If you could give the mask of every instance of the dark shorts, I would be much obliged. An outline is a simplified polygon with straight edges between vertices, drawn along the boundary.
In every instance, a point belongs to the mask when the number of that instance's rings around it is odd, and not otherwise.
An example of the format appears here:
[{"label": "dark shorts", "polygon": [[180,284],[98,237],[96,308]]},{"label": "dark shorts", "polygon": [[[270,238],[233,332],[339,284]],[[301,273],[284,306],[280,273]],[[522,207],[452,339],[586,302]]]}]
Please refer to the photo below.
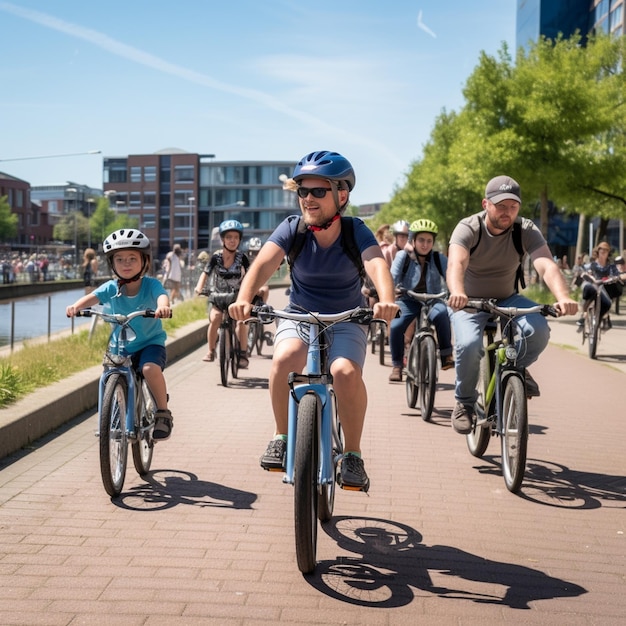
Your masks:
[{"label": "dark shorts", "polygon": [[133,366],[140,371],[141,371],[146,363],[154,363],[160,366],[161,370],[164,370],[166,363],[166,350],[165,346],[159,345],[149,345],[141,350],[131,355]]}]

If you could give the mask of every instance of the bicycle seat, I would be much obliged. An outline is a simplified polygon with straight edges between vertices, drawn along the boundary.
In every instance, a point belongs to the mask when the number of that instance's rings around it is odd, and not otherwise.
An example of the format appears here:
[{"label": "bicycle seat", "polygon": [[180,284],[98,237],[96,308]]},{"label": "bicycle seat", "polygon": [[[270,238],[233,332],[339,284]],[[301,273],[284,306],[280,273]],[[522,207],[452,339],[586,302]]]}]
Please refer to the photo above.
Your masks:
[{"label": "bicycle seat", "polygon": [[209,297],[209,301],[222,311],[227,310],[228,306],[234,302],[235,302],[237,294],[232,292],[230,293],[213,292]]}]

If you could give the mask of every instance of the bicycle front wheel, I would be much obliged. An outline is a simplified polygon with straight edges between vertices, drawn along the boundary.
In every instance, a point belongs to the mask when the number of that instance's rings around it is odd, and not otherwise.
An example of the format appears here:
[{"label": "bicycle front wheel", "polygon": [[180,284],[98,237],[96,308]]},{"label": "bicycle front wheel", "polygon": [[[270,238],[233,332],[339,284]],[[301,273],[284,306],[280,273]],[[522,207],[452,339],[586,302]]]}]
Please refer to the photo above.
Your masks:
[{"label": "bicycle front wheel", "polygon": [[116,497],[121,493],[126,474],[128,454],[128,441],[125,423],[127,409],[128,389],[126,379],[120,374],[111,374],[106,381],[103,397],[100,417],[99,434],[100,470],[105,491],[112,497]]},{"label": "bicycle front wheel", "polygon": [[220,327],[218,331],[219,354],[220,364],[220,370],[221,382],[224,387],[228,387],[228,378],[230,366],[231,352],[231,339],[230,334],[225,328]]},{"label": "bicycle front wheel", "polygon": [[253,319],[253,321],[248,322],[248,345],[247,354],[250,358],[255,347],[257,348],[257,353],[260,354],[257,343],[260,333],[259,329],[259,325],[257,321]]},{"label": "bicycle front wheel", "polygon": [[408,408],[415,408],[418,398],[418,393],[419,389],[417,382],[419,374],[418,370],[419,362],[419,345],[417,337],[414,338],[411,343],[407,359],[406,388],[406,397]]},{"label": "bicycle front wheel", "polygon": [[418,363],[418,385],[421,416],[424,421],[429,421],[432,415],[436,388],[437,376],[436,349],[436,344],[433,336],[429,334],[424,334],[417,339],[420,343]]},{"label": "bicycle front wheel", "polygon": [[299,570],[305,574],[312,572],[316,564],[317,526],[317,480],[319,453],[319,438],[318,438],[321,409],[319,400],[315,394],[306,394],[300,401],[298,408],[295,458],[294,469],[294,512],[296,556]]},{"label": "bicycle front wheel", "polygon": [[236,323],[232,320],[230,329],[231,341],[231,372],[234,379],[238,377],[239,364],[240,352],[240,343],[237,337],[236,330]]},{"label": "bicycle front wheel", "polygon": [[383,326],[381,326],[378,331],[376,338],[378,344],[379,356],[379,364],[384,366],[385,360],[385,339],[386,335]]},{"label": "bicycle front wheel", "polygon": [[331,399],[330,397],[332,416],[331,414],[332,441],[333,479],[331,483],[324,484],[320,486],[318,496],[318,519],[322,522],[326,522],[330,520],[333,514],[336,489],[337,482],[335,473],[336,467],[336,461],[343,452],[343,434],[337,410],[337,403],[334,391],[331,391]]},{"label": "bicycle front wheel", "polygon": [[515,494],[519,489],[524,475],[526,462],[528,433],[527,400],[523,380],[518,376],[509,374],[503,381],[502,430],[501,442],[502,458],[502,468],[504,480],[508,490]]},{"label": "bicycle front wheel", "polygon": [[134,466],[140,476],[147,474],[150,468],[154,449],[152,435],[154,424],[154,412],[156,408],[152,395],[145,380],[142,380],[139,392],[143,394],[143,401],[141,404],[141,413],[136,416],[136,431],[137,437],[131,447]]},{"label": "bicycle front wheel", "polygon": [[600,318],[600,309],[593,301],[589,306],[587,311],[585,325],[586,323],[586,330],[588,337],[588,351],[590,359],[596,359],[597,345],[599,340]]}]

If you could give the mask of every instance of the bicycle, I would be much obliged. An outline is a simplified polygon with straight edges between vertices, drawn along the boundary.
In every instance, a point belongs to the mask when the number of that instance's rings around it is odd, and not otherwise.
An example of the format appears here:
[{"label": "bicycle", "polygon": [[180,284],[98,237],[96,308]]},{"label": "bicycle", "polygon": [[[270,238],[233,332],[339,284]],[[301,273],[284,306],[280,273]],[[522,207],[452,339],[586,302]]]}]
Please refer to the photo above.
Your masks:
[{"label": "bicycle", "polygon": [[236,300],[237,293],[229,293],[213,292],[209,294],[209,301],[220,310],[222,314],[222,318],[220,326],[218,330],[218,350],[221,382],[224,387],[228,386],[229,371],[234,379],[238,377],[240,352],[240,344],[237,336],[236,329],[237,322],[228,314],[228,306]]},{"label": "bicycle", "polygon": [[428,315],[435,300],[440,300],[446,296],[446,291],[436,294],[418,293],[411,290],[402,289],[402,294],[414,299],[423,303],[418,318],[414,335],[409,349],[405,371],[406,379],[406,397],[409,408],[415,408],[419,399],[421,416],[424,421],[429,421],[432,415],[438,375],[437,355],[438,351],[436,335],[433,324],[429,320]]},{"label": "bicycle", "polygon": [[[514,494],[519,490],[524,476],[527,455],[528,427],[527,401],[525,369],[517,364],[518,351],[515,345],[516,324],[515,317],[535,313],[556,317],[559,313],[550,305],[537,305],[529,307],[500,307],[494,299],[469,300],[465,308],[488,312],[493,315],[485,328],[485,339],[484,354],[480,362],[479,376],[476,387],[475,418],[472,430],[466,437],[469,452],[476,457],[483,457],[492,434],[501,438],[502,472],[506,488]],[[500,335],[496,338],[498,321],[500,322]]]},{"label": "bicycle", "polygon": [[[99,441],[100,470],[105,491],[113,498],[121,493],[126,475],[128,455],[128,444],[130,440],[134,465],[140,477],[146,475],[151,466],[154,442],[152,436],[155,420],[156,401],[141,373],[133,366],[131,357],[126,351],[127,344],[136,337],[129,323],[137,317],[154,318],[155,312],[149,309],[132,312],[128,315],[107,313],[93,309],[83,309],[75,315],[85,317],[100,317],[113,326],[103,361],[104,370],[100,378],[98,400],[99,426],[97,434]],[[115,334],[115,326],[120,326],[120,332]]]},{"label": "bicycle", "polygon": [[[247,353],[249,357],[252,356],[253,350],[256,349],[257,355],[261,356],[264,342],[270,348],[273,344],[273,334],[268,331],[263,331],[263,325],[257,318],[252,318],[245,321],[248,326],[248,349]],[[260,298],[256,302],[256,297],[253,305],[258,306],[262,306],[263,302]]]},{"label": "bicycle", "polygon": [[603,317],[601,317],[601,302],[603,293],[611,299],[605,288],[607,285],[622,282],[619,276],[614,276],[604,279],[597,279],[587,273],[582,273],[582,279],[596,287],[596,297],[588,302],[584,316],[584,323],[582,335],[582,344],[584,344],[586,339],[588,343],[588,354],[591,359],[596,359],[597,348],[601,337],[602,322],[607,320],[607,330],[610,320],[608,313]]},{"label": "bicycle", "polygon": [[384,321],[372,319],[372,309],[359,307],[335,314],[322,314],[310,312],[294,313],[266,306],[253,308],[252,314],[266,324],[278,318],[300,322],[299,331],[300,337],[308,346],[306,373],[292,372],[288,378],[290,393],[288,419],[288,434],[284,482],[294,486],[294,515],[296,556],[299,570],[305,574],[312,572],[316,566],[317,520],[323,523],[330,520],[333,514],[338,467],[343,454],[343,438],[332,376],[329,369],[328,355],[329,341],[325,332],[336,323],[349,321],[361,324]]},{"label": "bicycle", "polygon": [[[387,337],[384,325],[371,325],[368,331],[368,342],[370,345],[372,355],[378,352],[380,365],[385,365],[385,346],[387,342]],[[368,280],[367,285],[363,287],[362,292],[367,296],[370,303],[378,302],[378,295],[376,290],[372,283]]]}]

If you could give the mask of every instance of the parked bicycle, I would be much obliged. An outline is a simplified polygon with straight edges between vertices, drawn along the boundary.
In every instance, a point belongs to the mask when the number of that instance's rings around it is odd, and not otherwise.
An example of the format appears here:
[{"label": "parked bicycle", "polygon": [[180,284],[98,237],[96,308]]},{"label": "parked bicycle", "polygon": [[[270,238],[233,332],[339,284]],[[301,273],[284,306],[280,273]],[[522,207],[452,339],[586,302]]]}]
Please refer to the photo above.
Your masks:
[{"label": "parked bicycle", "polygon": [[422,420],[429,421],[432,415],[438,377],[438,348],[435,329],[428,316],[433,304],[446,296],[446,291],[436,294],[418,293],[411,290],[402,290],[402,294],[421,302],[422,306],[416,323],[415,332],[409,349],[405,371],[406,379],[406,397],[409,408],[414,408],[419,401]]},{"label": "parked bicycle", "polygon": [[[477,399],[475,405],[475,421],[472,431],[466,435],[468,449],[473,456],[482,457],[493,434],[501,438],[502,472],[506,488],[514,494],[519,490],[524,476],[527,452],[528,432],[528,420],[525,369],[517,364],[518,350],[515,343],[517,327],[515,317],[535,313],[557,317],[557,311],[551,305],[537,305],[529,307],[502,307],[497,305],[495,300],[482,299],[468,301],[466,308],[489,312],[493,317],[485,329],[485,341],[484,354],[480,364],[480,372],[477,384]],[[496,339],[499,321],[500,333]]]},{"label": "parked bicycle", "polygon": [[338,465],[343,455],[343,437],[328,359],[328,339],[326,331],[336,323],[348,321],[363,324],[369,324],[377,320],[372,320],[372,310],[368,308],[358,308],[334,314],[323,314],[308,312],[294,313],[266,306],[253,308],[252,315],[264,322],[270,322],[276,319],[292,320],[300,323],[300,337],[308,346],[307,363],[305,373],[291,372],[288,379],[291,390],[288,417],[288,434],[285,475],[283,482],[294,485],[294,516],[296,557],[299,570],[305,574],[313,571],[316,565],[317,521],[326,522],[332,517],[337,479]]},{"label": "parked bicycle", "polygon": [[[113,498],[121,493],[125,479],[128,455],[128,443],[131,443],[133,461],[136,471],[142,476],[148,472],[152,463],[154,418],[156,402],[141,372],[133,366],[131,357],[125,349],[136,336],[129,322],[138,317],[154,318],[154,310],[142,310],[133,312],[128,315],[108,313],[93,309],[78,311],[77,316],[88,317],[96,316],[111,324],[112,330],[103,361],[104,370],[100,378],[98,403],[99,421],[98,433],[101,476],[105,490]],[[120,326],[120,333],[115,333],[115,326]]]},{"label": "parked bicycle", "polygon": [[587,340],[589,358],[596,359],[597,348],[601,337],[601,330],[608,330],[610,327],[610,318],[608,312],[603,316],[601,314],[601,301],[603,297],[611,299],[605,287],[611,284],[623,282],[618,275],[603,279],[598,279],[587,273],[582,273],[582,279],[596,287],[596,297],[588,302],[586,310],[584,314],[584,322],[582,336],[582,341],[583,345]]},{"label": "parked bicycle", "polygon": [[237,378],[239,369],[240,345],[236,331],[237,322],[228,314],[228,306],[236,300],[237,293],[230,293],[212,292],[209,296],[210,301],[222,311],[222,320],[218,332],[218,340],[217,340],[219,360],[221,382],[224,387],[228,386],[229,372],[233,378]]}]

